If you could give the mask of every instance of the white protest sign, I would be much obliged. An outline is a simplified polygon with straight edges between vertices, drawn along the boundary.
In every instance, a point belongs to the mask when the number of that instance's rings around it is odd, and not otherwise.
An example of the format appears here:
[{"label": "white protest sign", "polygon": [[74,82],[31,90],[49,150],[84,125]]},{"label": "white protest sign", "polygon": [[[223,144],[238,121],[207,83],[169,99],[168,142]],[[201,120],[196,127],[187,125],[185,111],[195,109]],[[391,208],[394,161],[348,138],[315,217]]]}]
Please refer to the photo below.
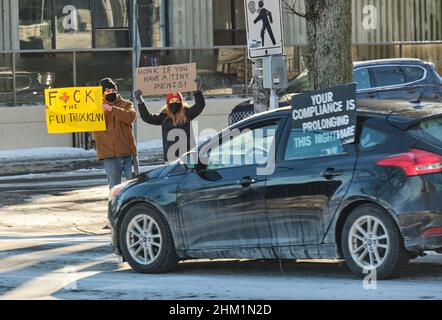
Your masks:
[{"label": "white protest sign", "polygon": [[144,96],[152,96],[165,95],[174,92],[192,92],[197,90],[197,84],[195,81],[197,77],[196,63],[189,64],[183,64],[160,66],[155,67],[137,68],[136,75],[136,87],[141,90]]},{"label": "white protest sign", "polygon": [[246,23],[247,31],[247,41],[249,57],[251,59],[274,55],[280,55],[284,53],[283,36],[282,11],[281,0],[245,0]]}]

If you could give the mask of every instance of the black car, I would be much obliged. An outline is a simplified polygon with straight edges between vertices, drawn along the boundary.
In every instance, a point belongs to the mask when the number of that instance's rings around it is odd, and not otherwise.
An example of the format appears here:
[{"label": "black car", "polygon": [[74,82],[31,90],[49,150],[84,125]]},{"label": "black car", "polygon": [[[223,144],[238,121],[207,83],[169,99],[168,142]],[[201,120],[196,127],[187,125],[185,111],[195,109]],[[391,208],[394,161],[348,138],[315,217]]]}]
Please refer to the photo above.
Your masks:
[{"label": "black car", "polygon": [[[386,100],[364,100],[358,104],[358,131],[355,143],[343,145],[340,140],[320,144],[306,143],[311,133],[291,129],[291,108],[283,108],[255,116],[238,123],[185,156],[182,160],[143,174],[137,178],[113,189],[109,207],[109,218],[112,228],[114,248],[134,270],[144,273],[157,273],[171,270],[178,260],[193,259],[345,259],[348,266],[354,273],[362,277],[375,268],[379,279],[395,276],[402,265],[428,250],[442,251],[442,104],[430,103],[414,103]],[[197,152],[210,161],[190,161]],[[222,139],[236,130],[237,134],[234,138]],[[240,161],[232,162],[232,154],[239,156]],[[263,170],[267,163],[270,171]]]},{"label": "black car", "polygon": [[[358,99],[389,99],[396,100],[442,102],[442,78],[437,72],[434,64],[417,59],[385,59],[354,63],[354,80],[357,84],[357,95]],[[291,99],[294,94],[307,92],[312,90],[307,69],[297,77],[289,81],[289,85],[287,89],[278,92],[280,108],[291,104]],[[254,108],[252,100],[242,103],[234,108],[229,116],[229,125],[233,124],[241,120],[254,114]]]}]

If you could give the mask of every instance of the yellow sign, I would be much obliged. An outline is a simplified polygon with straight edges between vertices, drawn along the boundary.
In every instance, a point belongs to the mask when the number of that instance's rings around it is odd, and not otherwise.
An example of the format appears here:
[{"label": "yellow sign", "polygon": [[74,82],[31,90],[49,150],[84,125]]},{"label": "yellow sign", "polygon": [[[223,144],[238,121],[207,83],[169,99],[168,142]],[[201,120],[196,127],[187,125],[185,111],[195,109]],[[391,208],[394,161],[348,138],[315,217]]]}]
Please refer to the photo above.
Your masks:
[{"label": "yellow sign", "polygon": [[85,132],[91,132],[106,131],[105,117],[102,106],[103,104],[102,91],[102,87],[74,87],[70,88],[57,88],[45,90],[46,118],[48,133],[62,133]]}]

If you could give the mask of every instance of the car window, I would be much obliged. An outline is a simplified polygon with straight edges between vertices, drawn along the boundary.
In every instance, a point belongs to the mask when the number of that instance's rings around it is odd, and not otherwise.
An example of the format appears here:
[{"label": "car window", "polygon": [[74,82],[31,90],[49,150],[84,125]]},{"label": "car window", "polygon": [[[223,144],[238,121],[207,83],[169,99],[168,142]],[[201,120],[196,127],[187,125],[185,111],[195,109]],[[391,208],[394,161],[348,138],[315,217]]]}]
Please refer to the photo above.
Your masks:
[{"label": "car window", "polygon": [[357,90],[362,90],[372,88],[370,76],[368,68],[362,68],[354,71],[353,76],[354,76],[354,80],[357,84]]},{"label": "car window", "polygon": [[312,90],[312,86],[310,81],[309,74],[308,69],[303,72],[295,78],[289,81],[288,88],[279,92],[278,94],[279,94],[302,93],[307,92]]},{"label": "car window", "polygon": [[251,129],[247,129],[240,131],[233,131],[231,135],[224,138],[219,145],[213,147],[206,153],[207,163],[207,169],[212,170],[214,169],[229,168],[248,165],[265,164],[270,154],[278,126],[277,122]]},{"label": "car window", "polygon": [[362,149],[366,149],[375,147],[381,145],[386,139],[387,135],[379,130],[369,127],[364,127],[362,130],[361,136],[359,140],[360,140],[360,148]]},{"label": "car window", "polygon": [[442,117],[432,119],[421,122],[419,125],[415,127],[410,130],[413,134],[426,141],[442,147]]},{"label": "car window", "polygon": [[396,66],[387,66],[385,67],[376,67],[372,68],[376,80],[376,84],[378,87],[391,86],[405,84],[407,81],[405,75],[403,71],[400,67]]},{"label": "car window", "polygon": [[284,158],[285,161],[297,160],[298,159],[313,158],[337,155],[344,153],[344,147],[341,140],[336,137],[337,136],[330,132],[304,132],[298,129],[293,129],[290,134],[288,140]]},{"label": "car window", "polygon": [[418,81],[423,79],[425,72],[423,68],[419,67],[407,66],[402,67],[406,77],[406,80],[408,83]]}]

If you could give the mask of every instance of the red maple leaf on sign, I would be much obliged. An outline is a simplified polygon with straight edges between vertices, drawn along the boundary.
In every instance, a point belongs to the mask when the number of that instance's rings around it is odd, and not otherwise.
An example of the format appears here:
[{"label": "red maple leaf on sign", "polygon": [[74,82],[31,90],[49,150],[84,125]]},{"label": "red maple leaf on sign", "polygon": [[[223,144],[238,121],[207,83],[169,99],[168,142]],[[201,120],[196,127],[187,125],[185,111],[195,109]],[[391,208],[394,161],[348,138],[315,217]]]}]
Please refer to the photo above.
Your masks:
[{"label": "red maple leaf on sign", "polygon": [[59,97],[60,100],[66,103],[68,100],[69,102],[70,97],[70,95],[69,97],[65,91],[62,96]]}]

